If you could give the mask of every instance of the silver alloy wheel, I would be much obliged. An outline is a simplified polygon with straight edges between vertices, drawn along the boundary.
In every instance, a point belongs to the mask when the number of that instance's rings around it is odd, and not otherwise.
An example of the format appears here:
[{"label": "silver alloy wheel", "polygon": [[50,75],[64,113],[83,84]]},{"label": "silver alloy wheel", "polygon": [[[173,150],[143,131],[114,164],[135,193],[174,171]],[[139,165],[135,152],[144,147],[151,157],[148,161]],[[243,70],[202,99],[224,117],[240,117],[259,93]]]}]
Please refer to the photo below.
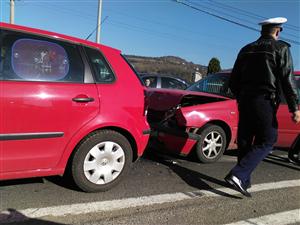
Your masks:
[{"label": "silver alloy wheel", "polygon": [[202,150],[206,158],[211,159],[212,159],[218,156],[221,151],[224,144],[223,139],[220,133],[215,131],[210,131],[212,132],[208,133],[204,139],[203,148]]},{"label": "silver alloy wheel", "polygon": [[109,141],[105,141],[97,144],[90,150],[86,156],[83,164],[85,177],[91,182],[95,184],[106,184],[114,180],[119,176],[122,171],[124,167],[125,161],[125,155],[124,151],[121,146],[114,142]]}]

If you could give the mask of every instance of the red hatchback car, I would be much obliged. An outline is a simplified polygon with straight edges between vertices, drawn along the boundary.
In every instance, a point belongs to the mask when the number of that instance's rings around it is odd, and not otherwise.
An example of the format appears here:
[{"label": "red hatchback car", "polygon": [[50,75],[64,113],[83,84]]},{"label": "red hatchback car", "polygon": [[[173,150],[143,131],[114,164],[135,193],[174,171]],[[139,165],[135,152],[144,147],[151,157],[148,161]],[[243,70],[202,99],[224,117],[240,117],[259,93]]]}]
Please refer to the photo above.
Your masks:
[{"label": "red hatchback car", "polygon": [[[200,161],[205,163],[214,162],[218,160],[226,149],[232,149],[236,148],[236,141],[238,118],[238,111],[236,102],[228,86],[229,78],[230,73],[220,73],[218,74],[210,75],[191,86],[185,91],[181,91],[148,89],[148,99],[149,103],[148,116],[148,120],[153,130],[153,140],[159,142],[169,151],[183,155],[187,155],[194,150]],[[300,124],[294,124],[291,120],[287,105],[283,97],[282,102],[279,107],[277,115],[279,124],[279,135],[276,147],[290,148],[295,148],[300,145]],[[296,83],[300,94],[300,72],[295,72]]]},{"label": "red hatchback car", "polygon": [[0,46],[1,50],[0,71],[0,180],[65,174],[66,170],[70,171],[75,182],[82,190],[89,192],[106,190],[118,183],[128,169],[131,162],[141,156],[148,142],[149,136],[149,126],[146,119],[144,104],[144,88],[141,82],[133,70],[118,50],[83,40],[55,33],[19,26],[4,23],[0,23]]}]

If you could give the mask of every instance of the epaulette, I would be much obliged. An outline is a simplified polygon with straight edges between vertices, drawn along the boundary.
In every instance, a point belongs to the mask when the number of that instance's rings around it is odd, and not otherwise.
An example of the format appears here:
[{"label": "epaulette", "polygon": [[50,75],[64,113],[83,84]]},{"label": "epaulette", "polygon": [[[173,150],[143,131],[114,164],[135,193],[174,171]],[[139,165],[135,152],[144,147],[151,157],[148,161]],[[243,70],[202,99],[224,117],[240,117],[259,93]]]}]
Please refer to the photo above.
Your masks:
[{"label": "epaulette", "polygon": [[291,47],[291,45],[287,42],[280,40],[277,41],[280,43],[286,45],[289,47]]}]

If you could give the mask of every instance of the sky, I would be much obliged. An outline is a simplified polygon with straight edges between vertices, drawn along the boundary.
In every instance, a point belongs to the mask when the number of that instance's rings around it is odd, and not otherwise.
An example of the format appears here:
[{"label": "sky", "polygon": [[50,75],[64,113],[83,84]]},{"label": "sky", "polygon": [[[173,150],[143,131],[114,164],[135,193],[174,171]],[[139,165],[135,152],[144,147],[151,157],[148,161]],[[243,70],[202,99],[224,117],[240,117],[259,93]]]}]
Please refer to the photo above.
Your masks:
[{"label": "sky", "polygon": [[[177,56],[197,64],[208,65],[210,58],[215,57],[219,59],[222,69],[228,69],[232,67],[239,51],[246,44],[256,40],[259,36],[259,22],[265,18],[278,17],[285,17],[289,20],[284,26],[282,37],[290,40],[292,56],[295,70],[300,70],[300,0],[178,0],[193,7],[189,7],[173,0],[103,0],[102,10],[101,43],[119,49],[125,54],[156,57],[165,56]],[[15,24],[48,30],[85,39],[96,28],[98,8],[98,0],[15,0]],[[0,22],[9,22],[9,0],[0,0]],[[94,32],[89,40],[95,41],[96,37]]]}]

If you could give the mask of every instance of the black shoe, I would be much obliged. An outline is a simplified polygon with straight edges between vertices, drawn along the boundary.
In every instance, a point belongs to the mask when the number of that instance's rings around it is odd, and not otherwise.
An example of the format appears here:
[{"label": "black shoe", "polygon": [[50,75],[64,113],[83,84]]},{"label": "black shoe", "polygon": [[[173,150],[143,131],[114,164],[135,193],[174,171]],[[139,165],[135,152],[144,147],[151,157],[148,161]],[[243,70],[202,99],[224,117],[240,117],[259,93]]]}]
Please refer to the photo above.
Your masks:
[{"label": "black shoe", "polygon": [[231,174],[228,175],[224,178],[227,183],[234,187],[234,188],[245,196],[248,197],[252,197],[250,193],[242,186],[242,181],[241,183],[240,179],[233,175],[229,175]]}]

